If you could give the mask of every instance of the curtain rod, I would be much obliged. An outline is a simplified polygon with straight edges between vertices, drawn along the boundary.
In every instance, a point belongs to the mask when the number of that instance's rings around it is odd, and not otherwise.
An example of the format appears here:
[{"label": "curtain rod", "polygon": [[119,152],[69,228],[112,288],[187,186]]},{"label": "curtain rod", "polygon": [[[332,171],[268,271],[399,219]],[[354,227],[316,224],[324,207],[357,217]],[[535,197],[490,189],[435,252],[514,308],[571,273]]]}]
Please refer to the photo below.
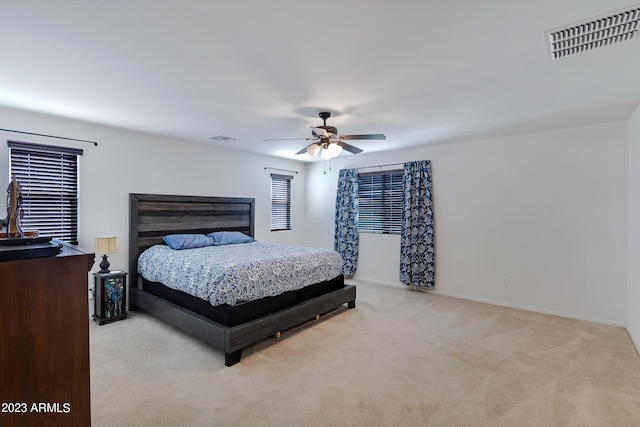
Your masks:
[{"label": "curtain rod", "polygon": [[263,169],[268,170],[275,170],[280,171],[289,172],[297,174],[300,172],[296,171],[283,169],[274,168],[270,167],[266,167]]},{"label": "curtain rod", "polygon": [[405,165],[404,161],[403,163],[399,163],[385,164],[381,165],[371,166],[356,168],[357,170],[371,168],[379,168],[389,166]]},{"label": "curtain rod", "polygon": [[75,141],[80,142],[84,142],[94,144],[95,147],[99,144],[97,142],[93,141],[79,139],[64,137],[57,136],[44,134],[35,133],[23,131],[14,130],[6,129],[0,129],[0,131],[2,131],[18,133],[37,136],[41,136],[45,137],[61,139]]}]

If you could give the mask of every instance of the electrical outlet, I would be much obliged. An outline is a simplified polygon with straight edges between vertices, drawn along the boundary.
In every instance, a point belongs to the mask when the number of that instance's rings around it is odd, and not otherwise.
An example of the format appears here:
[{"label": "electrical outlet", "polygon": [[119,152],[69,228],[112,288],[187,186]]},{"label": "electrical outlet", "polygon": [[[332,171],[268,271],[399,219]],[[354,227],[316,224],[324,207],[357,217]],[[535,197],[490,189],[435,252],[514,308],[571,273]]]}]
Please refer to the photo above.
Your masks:
[{"label": "electrical outlet", "polygon": [[502,287],[509,287],[509,278],[506,276],[502,276],[501,279],[501,283]]}]

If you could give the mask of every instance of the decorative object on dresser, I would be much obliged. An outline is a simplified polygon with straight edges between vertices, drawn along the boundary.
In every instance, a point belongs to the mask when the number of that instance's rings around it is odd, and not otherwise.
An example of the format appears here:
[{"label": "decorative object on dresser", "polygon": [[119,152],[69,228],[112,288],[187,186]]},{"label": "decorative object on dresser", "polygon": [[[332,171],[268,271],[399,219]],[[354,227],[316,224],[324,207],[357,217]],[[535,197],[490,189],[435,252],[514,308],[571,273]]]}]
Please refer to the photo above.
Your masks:
[{"label": "decorative object on dresser", "polygon": [[126,306],[127,302],[126,293],[127,288],[126,281],[127,273],[122,271],[113,271],[105,273],[99,272],[93,274],[94,278],[94,310],[93,319],[101,325],[110,322],[127,318]]},{"label": "decorative object on dresser", "polygon": [[14,174],[11,179],[7,189],[7,217],[1,221],[2,227],[6,226],[6,232],[3,232],[0,238],[0,261],[6,261],[52,256],[59,254],[62,247],[62,243],[55,240],[48,236],[38,236],[38,231],[23,231],[21,224],[23,213],[21,187]]},{"label": "decorative object on dresser", "polygon": [[103,256],[102,262],[99,265],[101,269],[98,273],[109,273],[109,268],[110,264],[106,256],[110,254],[114,254],[117,252],[116,245],[116,236],[110,236],[108,237],[95,237],[95,250],[96,254],[102,254]]},{"label": "decorative object on dresser", "polygon": [[0,421],[1,427],[35,426],[68,426],[86,427],[91,425],[90,398],[89,321],[87,314],[87,273],[94,263],[94,254],[65,243],[57,256],[13,260],[0,262],[0,386],[0,401],[3,405]]},{"label": "decorative object on dresser", "polygon": [[38,237],[38,231],[26,231],[22,229],[23,207],[23,203],[21,187],[14,174],[12,175],[11,180],[7,188],[7,197],[6,201],[7,211],[7,216],[5,220],[2,220],[2,225],[6,227],[6,232],[4,237],[11,239],[15,238],[17,239],[27,237]]},{"label": "decorative object on dresser", "polygon": [[7,189],[7,214],[6,237],[9,238],[18,238],[25,237],[21,227],[21,222],[23,213],[22,206],[22,197],[21,188],[14,174],[12,177]]},{"label": "decorative object on dresser", "polygon": [[[171,250],[161,247],[165,237],[176,235],[183,238],[181,242],[192,248],[175,250],[179,252],[188,251],[207,252],[212,248],[225,248],[217,240],[217,232],[241,232],[247,240],[254,237],[254,222],[255,202],[252,198],[182,196],[143,194],[130,194],[129,273],[131,277],[130,295],[130,309],[140,308],[160,319],[187,332],[224,352],[225,356],[225,365],[230,366],[240,361],[243,349],[270,337],[278,337],[280,332],[311,320],[345,305],[349,308],[355,308],[356,286],[346,284],[337,267],[335,277],[272,296],[236,303],[231,302],[218,305],[161,283],[143,278],[138,269],[140,255],[147,250],[155,250],[155,254]],[[307,279],[306,274],[289,272],[283,274],[299,278],[299,282],[303,283]],[[266,277],[273,279],[273,273],[282,267],[279,263],[272,263],[272,274]],[[261,242],[246,242],[235,246],[257,245]],[[206,246],[197,248],[192,247],[197,240]],[[212,247],[206,247],[208,238],[215,242]],[[166,263],[173,262],[176,258],[168,258]],[[251,283],[245,283],[245,288],[251,287]]]}]

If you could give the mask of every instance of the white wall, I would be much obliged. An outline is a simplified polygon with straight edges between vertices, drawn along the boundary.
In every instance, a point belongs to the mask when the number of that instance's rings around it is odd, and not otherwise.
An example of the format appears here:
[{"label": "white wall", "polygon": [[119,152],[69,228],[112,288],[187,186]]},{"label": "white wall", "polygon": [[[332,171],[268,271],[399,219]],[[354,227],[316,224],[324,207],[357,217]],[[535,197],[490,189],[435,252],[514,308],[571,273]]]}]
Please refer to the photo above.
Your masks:
[{"label": "white wall", "polygon": [[627,300],[628,308],[627,331],[640,352],[640,105],[628,122],[629,159],[628,184],[628,201],[629,205],[628,218],[628,295]]},{"label": "white wall", "polygon": [[[255,234],[257,239],[266,242],[293,244],[303,244],[305,175],[303,165],[295,161],[177,141],[144,134],[12,109],[0,108],[1,128],[97,141],[99,146],[0,131],[0,188],[6,188],[8,183],[8,151],[5,140],[14,140],[54,145],[70,146],[85,149],[80,161],[80,216],[79,245],[93,252],[93,237],[108,234],[117,236],[118,253],[110,256],[111,269],[128,270],[128,193],[151,193],[208,196],[254,197],[256,201]],[[270,172],[266,166],[303,172],[294,177],[292,184],[292,231],[270,232]],[[4,197],[0,207],[6,211]],[[93,271],[99,270],[95,264]]]},{"label": "white wall", "polygon": [[[317,246],[332,247],[336,184],[339,169],[427,159],[432,161],[436,231],[436,292],[624,326],[627,318],[627,123],[618,122],[585,127],[462,143],[435,145],[381,154],[346,155],[332,161],[332,169],[324,175],[322,162],[307,166],[307,216],[310,228],[309,242]],[[399,236],[361,234],[360,255],[356,277],[399,285]],[[503,275],[509,278],[509,288],[501,285]]]},{"label": "white wall", "polygon": [[[636,113],[628,125],[624,122],[463,143],[436,145],[382,154],[347,155],[334,160],[324,175],[322,162],[306,165],[294,161],[195,144],[12,109],[0,108],[4,128],[99,141],[99,147],[0,131],[0,138],[83,148],[85,153],[81,160],[80,245],[92,251],[94,236],[112,233],[118,236],[118,253],[109,257],[113,269],[127,269],[128,231],[128,196],[129,192],[256,197],[256,237],[261,241],[332,248],[336,182],[339,169],[424,159],[432,160],[436,214],[437,264],[437,292],[586,319],[629,326],[630,334],[640,335],[640,319],[634,307],[640,306],[640,273],[632,262],[640,250],[637,219],[640,208],[638,197],[640,158],[640,113]],[[357,277],[398,285],[399,236],[363,234]],[[269,232],[269,172],[265,167],[299,170],[293,181],[293,232]],[[0,187],[5,189],[8,181],[7,144],[0,144]],[[636,235],[629,243],[629,286],[627,291],[627,206]],[[631,172],[627,195],[627,150]],[[509,276],[509,288],[500,285],[501,276]]]}]

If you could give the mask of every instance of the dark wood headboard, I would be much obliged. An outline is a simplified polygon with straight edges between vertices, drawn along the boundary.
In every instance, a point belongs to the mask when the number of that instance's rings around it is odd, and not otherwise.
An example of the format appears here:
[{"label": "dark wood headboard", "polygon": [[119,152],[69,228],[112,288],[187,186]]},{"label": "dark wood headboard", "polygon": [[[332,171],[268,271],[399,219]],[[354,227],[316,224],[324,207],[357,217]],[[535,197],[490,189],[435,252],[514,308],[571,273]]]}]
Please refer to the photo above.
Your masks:
[{"label": "dark wood headboard", "polygon": [[245,198],[184,196],[149,194],[130,194],[130,213],[129,220],[130,224],[129,247],[129,271],[131,288],[137,286],[137,260],[141,252],[154,245],[161,243],[164,236],[170,234],[183,234],[198,233],[207,234],[213,231],[240,231],[254,238],[255,198]]}]

